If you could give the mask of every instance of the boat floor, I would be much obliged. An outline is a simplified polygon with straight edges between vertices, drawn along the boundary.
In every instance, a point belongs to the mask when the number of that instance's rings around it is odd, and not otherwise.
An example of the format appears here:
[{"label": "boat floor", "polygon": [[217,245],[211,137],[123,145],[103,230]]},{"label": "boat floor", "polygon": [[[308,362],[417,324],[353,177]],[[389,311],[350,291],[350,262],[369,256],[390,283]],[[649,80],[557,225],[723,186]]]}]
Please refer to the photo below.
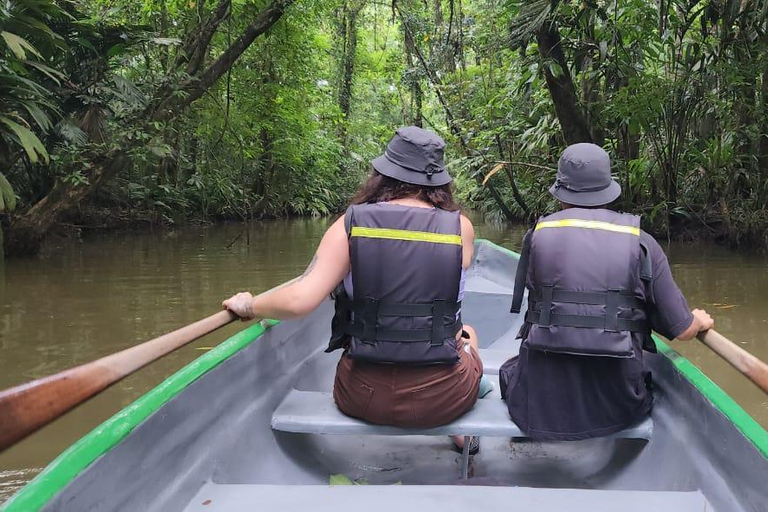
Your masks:
[{"label": "boat floor", "polygon": [[311,485],[223,485],[208,482],[187,506],[184,512],[250,512],[254,510],[299,510],[317,512],[358,512],[362,506],[368,512],[465,512],[475,510],[498,510],[504,503],[512,510],[546,512],[613,512],[620,509],[624,512],[702,512],[709,510],[707,500],[700,492],[618,491],[485,486],[433,486],[367,486],[363,485],[343,486]]}]

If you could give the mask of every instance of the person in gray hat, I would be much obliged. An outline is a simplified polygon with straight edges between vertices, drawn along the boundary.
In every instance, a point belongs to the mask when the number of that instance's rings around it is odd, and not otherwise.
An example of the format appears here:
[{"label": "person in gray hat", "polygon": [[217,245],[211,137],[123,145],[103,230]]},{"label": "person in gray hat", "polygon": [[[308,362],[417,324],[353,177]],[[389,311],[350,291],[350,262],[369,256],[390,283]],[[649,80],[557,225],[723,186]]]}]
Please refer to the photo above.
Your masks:
[{"label": "person in gray hat", "polygon": [[[481,387],[482,369],[475,330],[460,321],[466,270],[473,259],[474,228],[453,200],[450,176],[444,165],[444,141],[434,133],[414,126],[398,129],[382,155],[372,161],[372,172],[344,215],[327,230],[305,275],[284,287],[255,297],[245,291],[223,302],[224,306],[244,318],[292,318],[310,313],[332,292],[336,306],[328,352],[343,348],[334,383],[334,398],[341,412],[376,424],[426,428],[450,423],[473,407],[479,395],[489,393],[493,386],[486,382]],[[469,451],[475,454],[479,448],[478,439],[472,438]],[[457,448],[463,448],[463,438],[453,438]]]},{"label": "person in gray hat", "polygon": [[528,306],[524,324],[519,334],[521,341],[519,355],[506,362],[500,369],[500,387],[513,421],[532,438],[544,440],[575,440],[610,435],[643,420],[652,408],[651,377],[643,362],[643,351],[656,352],[650,333],[654,330],[671,339],[689,340],[701,331],[713,328],[713,319],[703,310],[690,311],[685,299],[673,279],[666,256],[657,242],[640,228],[640,217],[610,211],[607,206],[619,197],[622,188],[611,176],[609,155],[595,144],[581,143],[567,147],[559,161],[556,181],[549,191],[561,202],[561,211],[544,217],[525,236],[515,284],[512,312],[520,314],[524,290],[528,289]]}]

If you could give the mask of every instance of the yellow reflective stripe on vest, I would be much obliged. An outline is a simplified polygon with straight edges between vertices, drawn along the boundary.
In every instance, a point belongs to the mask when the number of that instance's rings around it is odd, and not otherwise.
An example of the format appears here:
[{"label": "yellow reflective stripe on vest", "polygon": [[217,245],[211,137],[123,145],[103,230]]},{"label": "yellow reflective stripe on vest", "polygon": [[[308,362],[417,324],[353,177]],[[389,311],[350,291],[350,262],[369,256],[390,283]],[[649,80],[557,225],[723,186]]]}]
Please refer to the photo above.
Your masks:
[{"label": "yellow reflective stripe on vest", "polygon": [[636,227],[622,225],[599,221],[572,219],[564,219],[560,220],[548,221],[541,222],[536,226],[535,231],[545,228],[553,228],[572,227],[588,229],[595,229],[609,231],[613,232],[630,234],[636,236],[640,236],[640,229]]},{"label": "yellow reflective stripe on vest", "polygon": [[358,237],[409,241],[418,241],[445,244],[462,245],[461,235],[441,234],[428,232],[381,228],[374,228],[354,226],[351,230],[351,237]]}]

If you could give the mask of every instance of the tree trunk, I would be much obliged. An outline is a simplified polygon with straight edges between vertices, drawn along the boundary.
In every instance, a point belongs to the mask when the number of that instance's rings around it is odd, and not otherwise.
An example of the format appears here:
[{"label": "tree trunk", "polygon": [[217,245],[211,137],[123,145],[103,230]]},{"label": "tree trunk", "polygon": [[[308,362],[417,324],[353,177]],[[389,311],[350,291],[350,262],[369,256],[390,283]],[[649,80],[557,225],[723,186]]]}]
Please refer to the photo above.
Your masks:
[{"label": "tree trunk", "polygon": [[456,36],[458,30],[454,28],[455,20],[455,0],[449,0],[449,8],[450,6],[448,26],[445,42],[447,49],[445,53],[446,61],[445,66],[447,73],[453,73],[457,70],[456,61],[456,56],[459,50],[459,42]]},{"label": "tree trunk", "polygon": [[404,29],[404,42],[406,63],[410,71],[411,91],[411,124],[420,127],[422,126],[422,117],[423,93],[420,81],[415,75],[416,65],[414,59],[417,49],[413,37],[409,29]]},{"label": "tree trunk", "polygon": [[495,137],[500,158],[503,160],[507,159],[509,163],[503,165],[512,189],[513,197],[523,211],[527,219],[525,220],[529,220],[531,216],[531,211],[520,192],[514,177],[514,172],[512,168],[511,158],[512,154],[510,153],[508,158],[505,153],[501,138],[497,133]]},{"label": "tree trunk", "polygon": [[[55,223],[61,214],[78,204],[102,184],[115,176],[127,163],[125,156],[138,142],[134,140],[115,145],[121,150],[92,155],[89,159],[90,167],[87,186],[57,181],[50,193],[12,223],[5,239],[5,251],[6,255],[21,256],[34,254],[39,251],[41,240]],[[278,21],[286,9],[295,0],[273,0],[267,7],[260,11],[254,20],[214,63],[197,75],[189,78],[180,88],[188,95],[168,94],[157,104],[157,108],[147,110],[131,122],[137,126],[147,125],[152,122],[170,119],[201,97],[234,63],[252,43]],[[218,26],[227,15],[222,16],[223,10],[228,12],[230,0],[222,0],[204,26]],[[207,43],[204,50],[197,46],[195,51],[207,52]],[[213,33],[209,36],[205,35],[209,44]]]},{"label": "tree trunk", "polygon": [[758,156],[758,168],[759,184],[764,184],[768,175],[768,59],[763,65],[761,84],[762,121],[760,129]]},{"label": "tree trunk", "polygon": [[89,160],[93,167],[89,176],[89,185],[79,185],[57,181],[50,192],[23,215],[13,221],[5,239],[5,251],[7,256],[23,256],[36,254],[39,250],[42,238],[50,229],[61,214],[78,204],[98,187],[101,183],[114,177],[126,164],[126,159],[117,152],[99,156],[95,155]]},{"label": "tree trunk", "polygon": [[342,10],[342,34],[346,37],[342,37],[341,74],[342,78],[339,89],[338,103],[343,119],[339,126],[339,140],[346,154],[348,144],[347,135],[349,118],[351,113],[351,103],[357,45],[357,18],[363,5],[349,7],[345,1]]},{"label": "tree trunk", "polygon": [[[578,104],[578,100],[567,62],[562,47],[562,43],[558,28],[554,21],[549,21],[544,23],[537,33],[537,37],[539,53],[544,63],[544,72],[545,78],[565,140],[568,145],[583,142],[593,142],[593,138],[583,112]],[[560,70],[556,77],[552,70],[552,66],[546,64],[547,60],[551,60],[559,66]]]}]

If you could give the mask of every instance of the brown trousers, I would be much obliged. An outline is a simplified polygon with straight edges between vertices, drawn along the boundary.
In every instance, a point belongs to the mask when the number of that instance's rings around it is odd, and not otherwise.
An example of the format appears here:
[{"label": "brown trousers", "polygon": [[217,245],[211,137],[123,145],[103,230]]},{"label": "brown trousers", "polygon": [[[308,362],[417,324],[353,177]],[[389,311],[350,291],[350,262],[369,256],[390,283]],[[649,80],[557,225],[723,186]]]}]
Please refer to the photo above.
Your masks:
[{"label": "brown trousers", "polygon": [[338,364],[334,387],[334,398],[339,409],[347,415],[377,424],[411,428],[427,428],[447,424],[472,409],[478,397],[479,381],[484,371],[479,356],[473,348],[466,352],[463,348],[459,350],[461,360],[453,365],[439,365],[418,367],[376,364],[354,361],[343,354]]}]

